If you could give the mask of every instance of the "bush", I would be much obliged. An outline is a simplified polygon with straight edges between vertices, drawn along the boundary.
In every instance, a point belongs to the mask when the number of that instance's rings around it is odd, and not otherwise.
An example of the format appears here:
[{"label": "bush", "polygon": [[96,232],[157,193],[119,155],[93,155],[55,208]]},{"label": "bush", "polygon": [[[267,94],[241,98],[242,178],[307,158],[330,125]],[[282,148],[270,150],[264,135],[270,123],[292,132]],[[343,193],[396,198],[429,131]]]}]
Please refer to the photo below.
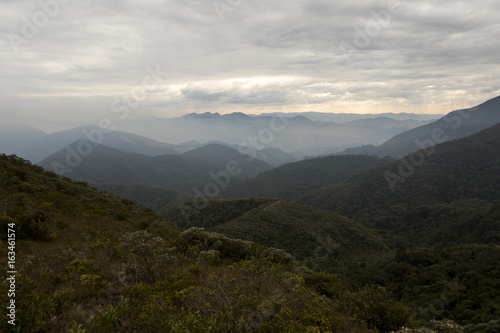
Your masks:
[{"label": "bush", "polygon": [[258,250],[253,242],[236,239],[231,239],[222,235],[212,232],[205,231],[205,228],[198,228],[191,228],[185,231],[180,234],[179,243],[180,248],[186,252],[190,247],[196,247],[201,251],[215,250],[219,252],[222,258],[229,258],[238,261],[238,260],[249,259],[256,255]]},{"label": "bush", "polygon": [[137,278],[137,279],[152,282],[167,278],[173,271],[176,260],[175,252],[175,248],[167,248],[164,240],[160,237],[155,237],[145,230],[141,230],[133,233],[128,233],[121,238],[121,248],[126,251],[132,254],[132,261],[129,272]]}]

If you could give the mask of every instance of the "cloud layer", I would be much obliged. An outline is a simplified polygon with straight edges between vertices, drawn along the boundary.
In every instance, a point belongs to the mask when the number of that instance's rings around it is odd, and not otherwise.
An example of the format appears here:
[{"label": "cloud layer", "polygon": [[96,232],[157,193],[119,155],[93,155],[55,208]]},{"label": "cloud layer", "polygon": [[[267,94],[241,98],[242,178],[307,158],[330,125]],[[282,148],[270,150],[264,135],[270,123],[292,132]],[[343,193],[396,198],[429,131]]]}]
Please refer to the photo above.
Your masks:
[{"label": "cloud layer", "polygon": [[[499,30],[500,4],[497,0],[465,1],[361,1],[343,3],[326,0],[264,1],[254,0],[82,0],[5,1],[0,1],[0,100],[0,115],[3,120],[16,121],[95,122],[109,113],[115,96],[126,96],[137,104],[131,116],[153,115],[171,117],[190,112],[206,111],[258,113],[270,111],[387,112],[418,112],[441,113],[476,104],[499,94],[500,58]],[[140,100],[134,99],[133,91],[140,91],[149,68],[160,68],[161,83],[143,90]]]}]

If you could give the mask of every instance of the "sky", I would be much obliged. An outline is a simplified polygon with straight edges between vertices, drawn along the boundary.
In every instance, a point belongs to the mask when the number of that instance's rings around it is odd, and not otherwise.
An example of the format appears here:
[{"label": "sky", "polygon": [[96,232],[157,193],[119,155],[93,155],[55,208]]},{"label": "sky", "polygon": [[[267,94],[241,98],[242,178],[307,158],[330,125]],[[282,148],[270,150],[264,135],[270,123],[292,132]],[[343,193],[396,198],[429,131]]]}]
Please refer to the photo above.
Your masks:
[{"label": "sky", "polygon": [[319,112],[352,113],[408,112],[442,114],[458,109],[473,106],[500,94],[500,37],[500,2],[496,0],[371,1],[299,0],[278,1],[248,0],[0,0],[0,121],[29,123],[45,129],[97,122],[104,117],[119,115],[120,108],[128,107],[127,117],[155,116],[169,118],[193,112],[247,113],[315,111]]}]

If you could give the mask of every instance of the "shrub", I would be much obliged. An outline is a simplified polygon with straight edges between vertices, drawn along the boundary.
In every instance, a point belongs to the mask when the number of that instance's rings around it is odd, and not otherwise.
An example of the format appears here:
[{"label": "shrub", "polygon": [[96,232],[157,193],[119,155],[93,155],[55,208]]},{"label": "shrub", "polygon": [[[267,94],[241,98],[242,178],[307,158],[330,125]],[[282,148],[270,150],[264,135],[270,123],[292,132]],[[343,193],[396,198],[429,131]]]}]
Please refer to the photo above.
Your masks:
[{"label": "shrub", "polygon": [[76,273],[86,273],[91,272],[94,268],[95,260],[86,260],[74,259],[76,260],[72,260],[67,266],[67,271],[72,271]]},{"label": "shrub", "polygon": [[190,247],[196,247],[201,251],[215,250],[219,252],[222,258],[229,258],[235,260],[249,259],[257,254],[258,250],[253,242],[236,239],[231,239],[220,234],[206,231],[204,228],[195,228],[191,228],[185,231],[180,234],[179,243],[180,248],[186,252]]},{"label": "shrub", "polygon": [[164,240],[160,237],[155,237],[145,230],[141,230],[133,233],[128,233],[121,238],[121,248],[126,251],[132,254],[133,259],[130,267],[130,271],[137,279],[150,282],[154,282],[167,277],[173,272],[176,259],[175,252],[176,248],[167,248]]},{"label": "shrub", "polygon": [[103,277],[99,275],[88,274],[84,274],[80,276],[80,281],[82,286],[87,288],[90,293],[94,294],[98,292],[104,288],[109,287],[110,285]]}]

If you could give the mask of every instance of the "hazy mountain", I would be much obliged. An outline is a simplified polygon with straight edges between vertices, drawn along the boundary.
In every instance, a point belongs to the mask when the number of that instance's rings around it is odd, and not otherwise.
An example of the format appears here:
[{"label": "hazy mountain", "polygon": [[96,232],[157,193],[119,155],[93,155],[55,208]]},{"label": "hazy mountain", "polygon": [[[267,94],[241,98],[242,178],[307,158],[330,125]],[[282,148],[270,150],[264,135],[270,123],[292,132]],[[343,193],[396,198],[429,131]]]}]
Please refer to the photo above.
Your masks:
[{"label": "hazy mountain", "polygon": [[312,120],[300,114],[282,118],[270,115],[250,116],[240,113],[235,113],[224,115],[217,113],[209,113],[197,114],[193,113],[178,118],[166,119],[150,117],[145,117],[123,122],[121,127],[127,131],[147,136],[159,141],[177,143],[193,140],[204,143],[213,142],[223,142],[227,144],[244,146],[258,151],[267,148],[278,148],[287,153],[293,153],[302,156],[314,156],[330,154],[347,147],[351,147],[367,143],[380,144],[397,134],[428,122],[424,120],[367,119],[362,122],[335,123]]},{"label": "hazy mountain", "polygon": [[364,171],[387,165],[391,160],[370,156],[345,155],[347,156],[332,156],[308,159],[301,161],[287,164],[263,173],[253,178],[231,184],[224,192],[225,195],[231,197],[257,197],[261,196],[266,197],[299,198],[309,191],[343,182],[355,175]]},{"label": "hazy mountain", "polygon": [[[248,147],[243,147],[239,145],[233,145],[218,141],[209,142],[204,144],[199,143],[196,141],[191,141],[193,142],[181,144],[187,148],[186,152],[194,149],[209,145],[214,144],[225,146],[241,152],[246,154],[246,155],[254,157],[267,163],[274,167],[280,166],[289,163],[294,162],[303,158],[303,156],[299,154],[287,153],[278,148],[265,148],[260,150],[254,149],[248,149]],[[181,146],[177,146],[176,150],[180,150]]]},{"label": "hazy mountain", "polygon": [[245,177],[250,177],[255,176],[264,171],[270,170],[273,167],[267,163],[248,155],[242,154],[235,150],[226,146],[218,144],[209,144],[189,151],[181,155],[188,157],[220,163],[221,162],[228,162],[232,160],[237,161],[240,166],[244,171]]},{"label": "hazy mountain", "polygon": [[169,144],[156,141],[135,134],[118,131],[108,131],[108,133],[103,132],[98,126],[90,125],[84,127],[80,127],[65,131],[53,133],[30,143],[18,152],[19,155],[36,163],[76,141],[86,141],[98,143],[127,152],[133,152],[153,156],[165,154],[176,154],[175,146]]},{"label": "hazy mountain", "polygon": [[411,154],[386,166],[367,171],[352,178],[346,182],[321,190],[316,193],[303,198],[304,202],[348,216],[362,218],[369,221],[372,214],[378,210],[388,209],[396,205],[406,205],[415,206],[439,203],[448,203],[458,200],[471,199],[475,198],[492,202],[500,198],[500,125],[496,125],[471,136],[437,145]]},{"label": "hazy mountain", "polygon": [[[233,180],[252,176],[271,168],[268,164],[257,159],[247,162],[248,156],[232,150],[224,150],[228,153],[224,159],[217,161],[197,158],[181,155],[162,155],[153,157],[140,154],[128,153],[102,145],[94,146],[91,152],[88,156],[75,155],[78,150],[78,141],[69,146],[69,150],[64,149],[46,158],[38,164],[48,170],[52,171],[65,170],[65,175],[73,179],[102,184],[146,184],[183,192],[191,192],[196,187],[200,187],[213,182],[229,182]],[[229,178],[224,177],[223,173],[227,173],[228,167],[231,173]]]},{"label": "hazy mountain", "polygon": [[310,112],[284,113],[263,113],[259,116],[283,116],[288,117],[303,116],[314,121],[328,122],[343,123],[361,120],[368,120],[381,117],[392,119],[398,121],[408,121],[427,122],[435,120],[441,117],[443,115],[429,114],[399,113],[364,114],[344,113],[329,113],[308,111]]},{"label": "hazy mountain", "polygon": [[49,135],[42,131],[30,126],[16,124],[2,123],[0,126],[0,153],[4,153],[8,155],[12,154],[16,154],[21,157],[26,158],[28,157],[21,152],[27,147],[46,138]]},{"label": "hazy mountain", "polygon": [[417,127],[395,136],[378,147],[369,146],[365,147],[359,147],[345,150],[342,154],[365,154],[363,153],[375,154],[379,156],[390,156],[396,158],[406,155],[412,152],[429,146],[464,137],[476,133],[481,130],[487,128],[500,122],[500,96],[499,96],[472,108],[454,111],[436,121],[423,126]]}]

